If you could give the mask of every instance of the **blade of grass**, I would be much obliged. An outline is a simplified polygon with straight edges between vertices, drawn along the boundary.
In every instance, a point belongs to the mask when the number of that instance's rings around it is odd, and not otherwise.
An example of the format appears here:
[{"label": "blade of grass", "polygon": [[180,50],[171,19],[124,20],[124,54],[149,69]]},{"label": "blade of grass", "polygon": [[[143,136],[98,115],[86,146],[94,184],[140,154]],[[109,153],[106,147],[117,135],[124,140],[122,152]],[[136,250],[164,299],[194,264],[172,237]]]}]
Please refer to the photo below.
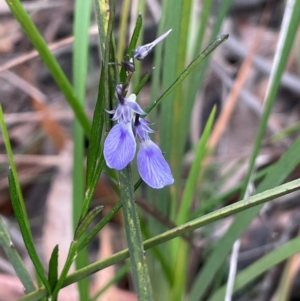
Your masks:
[{"label": "blade of grass", "polygon": [[53,250],[51,256],[49,263],[48,274],[49,283],[52,291],[53,290],[54,290],[58,280],[58,263],[59,249],[58,245],[56,245]]},{"label": "blade of grass", "polygon": [[15,215],[19,224],[23,239],[28,252],[31,259],[36,269],[36,270],[47,290],[50,294],[50,288],[44,269],[35,249],[31,231],[24,201],[19,180],[12,150],[7,129],[1,104],[0,105],[0,122],[3,138],[9,161],[10,167],[9,178],[12,182],[12,187],[10,187],[13,198],[12,201],[14,208]]},{"label": "blade of grass", "polygon": [[[139,0],[138,2],[137,0],[137,5],[136,7],[132,6],[131,13],[131,18],[137,18],[138,21],[139,17],[136,17],[138,14],[142,16],[145,15],[146,7],[146,0]],[[135,71],[131,79],[131,82],[133,86],[137,86],[140,80],[141,74],[141,64],[139,63],[135,65]],[[136,39],[132,39],[132,45],[133,47],[134,43],[141,45],[143,44],[144,36],[144,32],[139,30],[137,33],[137,41],[134,40]],[[130,49],[128,49],[128,51],[133,51]],[[128,54],[132,54],[132,52]]]},{"label": "blade of grass", "polygon": [[87,157],[86,183],[87,188],[86,195],[90,194],[92,195],[87,198],[91,198],[94,192],[92,188],[93,186],[92,180],[95,176],[96,170],[97,164],[98,166],[100,160],[100,156],[102,152],[101,142],[103,129],[105,111],[104,110],[104,68],[102,68],[99,83],[98,94],[95,108],[93,117],[91,133],[88,150]]},{"label": "blade of grass", "polygon": [[150,77],[151,76],[154,69],[153,67],[151,70],[147,71],[145,75],[142,78],[139,83],[134,89],[132,93],[138,95],[141,90],[147,82]]},{"label": "blade of grass", "polygon": [[[204,131],[198,144],[196,148],[194,160],[190,170],[188,178],[186,182],[178,212],[176,219],[176,223],[179,225],[187,221],[189,213],[193,200],[193,195],[194,195],[202,164],[204,159],[207,154],[207,150],[206,148],[214,122],[216,110],[215,106],[210,114],[210,115],[205,127]],[[178,283],[185,283],[186,279],[187,270],[188,262],[187,263],[189,247],[185,241],[181,240],[174,240],[172,248],[177,253],[175,261],[176,262],[174,274],[176,277],[174,283],[174,287],[180,287]],[[172,300],[174,300],[175,296],[179,297],[185,293],[185,287],[181,287],[177,292],[176,295],[173,295]]]},{"label": "blade of grass", "polygon": [[[277,187],[255,195],[246,200],[243,200],[210,213],[206,215],[181,225],[145,241],[143,244],[145,250],[149,249],[194,230],[228,216],[269,201],[281,196],[286,195],[295,191],[300,190],[300,178]],[[123,260],[129,257],[129,250],[125,249],[103,260],[93,263],[82,269],[77,271],[66,278],[64,285],[65,286],[69,285],[85,277],[87,277],[96,272]],[[46,292],[45,289],[40,289],[24,297],[19,299],[19,301],[36,301],[40,298],[46,296]]]},{"label": "blade of grass", "polygon": [[193,196],[195,192],[196,186],[200,171],[203,161],[206,156],[208,151],[206,147],[214,122],[216,110],[215,106],[210,114],[210,115],[200,140],[195,150],[195,156],[189,175],[187,179],[182,198],[181,205],[180,205],[176,221],[177,225],[183,223],[188,219],[189,211],[191,207],[193,199]]},{"label": "blade of grass", "polygon": [[114,206],[113,206],[111,210],[93,227],[90,231],[80,242],[78,248],[78,252],[80,252],[84,247],[88,245],[91,241],[104,226],[111,220],[118,210],[122,207],[122,203],[120,202],[119,202]]},{"label": "blade of grass", "polygon": [[[270,252],[242,271],[238,273],[236,279],[234,287],[234,292],[236,292],[243,287],[271,268],[275,266],[286,259],[300,251],[300,237],[298,237],[278,247],[274,250]],[[224,299],[225,291],[225,286],[223,286],[213,294],[213,296],[207,301],[218,301]]]},{"label": "blade of grass", "polygon": [[[281,77],[288,58],[299,23],[300,6],[294,1],[287,1],[286,8],[276,52],[270,80],[266,95],[265,105],[249,165],[241,196],[244,195],[253,174],[255,163],[265,131],[269,117],[280,82]],[[234,242],[244,231],[249,224],[262,207],[260,206],[239,214],[225,235],[220,240],[199,274],[196,279],[192,288],[189,301],[195,301],[201,299],[209,285],[213,280],[214,273],[220,268],[231,249]],[[279,163],[275,174],[281,176],[274,180],[273,175],[268,174],[262,184],[259,186],[258,191],[270,188],[281,183],[298,163],[298,156],[291,157],[289,161],[294,163],[290,170],[287,166],[282,167]]]},{"label": "blade of grass", "polygon": [[93,220],[99,213],[103,211],[104,207],[105,206],[99,205],[90,210],[83,219],[84,220],[80,221],[75,232],[74,237],[76,240],[80,238],[85,232]]},{"label": "blade of grass", "polygon": [[31,234],[28,230],[23,214],[18,195],[16,183],[12,170],[10,170],[8,175],[9,183],[9,188],[12,205],[14,210],[15,216],[18,222],[20,229],[26,248],[33,263],[48,293],[51,294],[51,289],[42,264],[35,248],[32,238]]},{"label": "blade of grass", "polygon": [[81,104],[79,100],[75,95],[72,87],[66,76],[62,70],[56,59],[49,49],[45,41],[30,18],[19,0],[6,0],[7,4],[29,39],[35,48],[39,53],[41,58],[45,63],[57,84],[60,89],[66,98],[73,110],[76,117],[80,123],[86,135],[89,136],[91,127],[89,119],[83,109]]},{"label": "blade of grass", "polygon": [[[73,80],[74,90],[76,95],[80,101],[82,108],[84,108],[85,102],[85,89],[88,65],[89,49],[89,29],[91,17],[92,0],[75,0],[74,28],[73,61]],[[85,147],[84,142],[84,132],[79,122],[75,119],[73,127],[73,139],[74,143],[73,150],[73,186],[73,229],[76,230],[82,213],[84,200],[85,183],[84,166]],[[89,282],[87,278],[78,282],[79,298],[84,301],[89,299]],[[79,269],[87,265],[89,261],[88,256],[88,250],[84,249],[75,259],[76,268]]]},{"label": "blade of grass", "polygon": [[[132,56],[132,53],[133,51],[136,47],[137,41],[138,41],[143,21],[142,19],[142,15],[140,14],[139,13],[136,23],[135,28],[132,35],[128,48],[125,55],[125,59],[127,59]],[[123,83],[125,83],[126,79],[126,71],[124,67],[122,67],[120,73],[120,81]]]},{"label": "blade of grass", "polygon": [[8,259],[12,265],[18,277],[22,283],[25,289],[25,293],[29,293],[34,291],[37,289],[36,288],[34,284],[28,271],[27,271],[25,266],[21,258],[12,241],[8,231],[1,217],[0,218],[0,244],[2,247]]}]

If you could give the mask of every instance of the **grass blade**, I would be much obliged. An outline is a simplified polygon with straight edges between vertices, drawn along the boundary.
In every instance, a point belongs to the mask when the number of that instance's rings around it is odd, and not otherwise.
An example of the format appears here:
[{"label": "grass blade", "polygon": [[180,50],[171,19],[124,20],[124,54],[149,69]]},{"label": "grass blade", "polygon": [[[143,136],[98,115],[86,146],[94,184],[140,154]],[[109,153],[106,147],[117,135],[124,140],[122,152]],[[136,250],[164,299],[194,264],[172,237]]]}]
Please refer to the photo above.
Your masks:
[{"label": "grass blade", "polygon": [[51,293],[51,289],[43,267],[36,250],[32,238],[31,234],[28,230],[18,196],[16,184],[12,170],[10,170],[8,175],[10,195],[16,219],[17,219],[20,229],[26,248],[31,259],[41,279],[49,294]]},{"label": "grass blade", "polygon": [[58,263],[59,249],[58,245],[56,245],[53,250],[51,256],[49,263],[48,276],[50,286],[52,291],[53,291],[57,283],[58,279]]},{"label": "grass blade", "polygon": [[[89,49],[89,31],[91,16],[92,0],[75,0],[74,28],[73,61],[73,80],[74,90],[80,102],[82,109],[85,105],[85,89],[88,65]],[[72,187],[73,191],[73,230],[78,229],[77,226],[81,216],[84,199],[85,185],[84,162],[85,153],[84,136],[84,132],[79,122],[75,119],[73,126],[73,140],[74,144],[73,149],[73,169],[72,173],[73,177],[73,183]],[[78,287],[80,299],[81,301],[88,300],[89,296],[89,282],[87,278],[82,281],[78,282]],[[77,269],[85,266],[89,263],[88,250],[86,249],[77,256],[76,255],[75,264]],[[68,257],[67,260],[73,260],[73,258]]]},{"label": "grass blade", "polygon": [[[132,53],[133,51],[136,47],[137,41],[138,41],[143,21],[142,18],[141,14],[139,14],[136,23],[135,28],[132,35],[128,48],[125,55],[125,59],[127,59],[132,56]],[[124,67],[122,67],[120,73],[120,79],[123,84],[126,80],[126,72]]]},{"label": "grass blade", "polygon": [[89,226],[93,220],[99,213],[103,211],[104,207],[105,206],[100,205],[95,207],[83,218],[83,219],[78,225],[78,226],[75,232],[74,239],[77,240],[82,236]]},{"label": "grass blade", "polygon": [[35,291],[36,288],[30,276],[30,275],[26,269],[22,260],[18,252],[14,246],[10,236],[4,223],[1,217],[0,218],[0,244],[2,247],[6,255],[13,267],[18,277],[24,286],[26,294]]}]

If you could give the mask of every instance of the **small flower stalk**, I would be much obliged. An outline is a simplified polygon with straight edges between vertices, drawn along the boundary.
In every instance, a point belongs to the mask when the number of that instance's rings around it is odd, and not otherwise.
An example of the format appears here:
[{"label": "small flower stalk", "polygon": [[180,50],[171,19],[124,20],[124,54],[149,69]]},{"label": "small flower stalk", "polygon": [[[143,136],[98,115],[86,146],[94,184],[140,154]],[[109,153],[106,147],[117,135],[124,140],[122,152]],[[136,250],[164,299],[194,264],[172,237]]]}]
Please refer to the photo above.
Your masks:
[{"label": "small flower stalk", "polygon": [[[136,101],[136,95],[132,94],[127,97],[124,96],[128,82],[125,84],[119,84],[116,88],[116,92],[119,102],[118,106],[113,110],[107,110],[107,113],[113,115],[112,118],[116,123],[109,132],[104,143],[104,156],[107,166],[118,170],[122,170],[134,159],[136,152],[138,141],[137,165],[139,173],[144,182],[153,188],[158,189],[174,183],[174,181],[171,170],[160,148],[150,139],[149,134],[156,132],[150,128],[151,123],[141,116],[145,116],[146,112],[142,109]],[[123,61],[121,64],[125,69],[128,74],[128,80],[134,71],[134,59],[143,60],[156,45],[168,36],[171,31],[171,29],[151,43],[137,47],[133,52],[131,58],[127,61]]]}]

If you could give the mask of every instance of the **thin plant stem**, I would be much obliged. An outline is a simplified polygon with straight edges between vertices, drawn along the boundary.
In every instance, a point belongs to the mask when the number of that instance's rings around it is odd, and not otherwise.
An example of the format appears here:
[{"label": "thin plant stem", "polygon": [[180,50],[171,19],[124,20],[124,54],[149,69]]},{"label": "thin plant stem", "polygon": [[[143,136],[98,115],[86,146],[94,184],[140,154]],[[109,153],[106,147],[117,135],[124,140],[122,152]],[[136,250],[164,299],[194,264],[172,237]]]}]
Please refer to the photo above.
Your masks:
[{"label": "thin plant stem", "polygon": [[125,169],[119,172],[120,189],[121,195],[121,200],[123,207],[123,212],[126,235],[130,257],[132,267],[134,284],[138,295],[139,300],[143,300],[144,301],[149,300],[153,300],[150,279],[148,272],[142,238],[139,219],[137,210],[136,205],[134,199],[134,194],[132,182],[131,169],[129,165]]}]

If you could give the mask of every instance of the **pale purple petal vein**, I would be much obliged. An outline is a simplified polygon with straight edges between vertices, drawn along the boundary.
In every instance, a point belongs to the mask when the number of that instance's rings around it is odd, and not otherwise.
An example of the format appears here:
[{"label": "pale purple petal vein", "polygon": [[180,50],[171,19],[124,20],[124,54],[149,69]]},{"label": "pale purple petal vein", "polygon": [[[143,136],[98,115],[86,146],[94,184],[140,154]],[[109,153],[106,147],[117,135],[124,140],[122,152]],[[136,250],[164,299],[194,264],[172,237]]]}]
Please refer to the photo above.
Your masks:
[{"label": "pale purple petal vein", "polygon": [[109,168],[113,168],[117,170],[121,170],[127,166],[133,159],[135,155],[136,148],[136,144],[135,140],[130,123],[125,124],[123,123],[119,123],[112,128],[109,133],[105,141],[104,146],[104,157]]},{"label": "pale purple petal vein", "polygon": [[174,180],[169,166],[164,157],[159,147],[153,142],[150,140],[144,141],[146,142],[141,142],[139,151],[137,157],[137,162],[138,170],[143,181],[151,187],[158,189],[164,187],[164,186],[173,184]]}]

